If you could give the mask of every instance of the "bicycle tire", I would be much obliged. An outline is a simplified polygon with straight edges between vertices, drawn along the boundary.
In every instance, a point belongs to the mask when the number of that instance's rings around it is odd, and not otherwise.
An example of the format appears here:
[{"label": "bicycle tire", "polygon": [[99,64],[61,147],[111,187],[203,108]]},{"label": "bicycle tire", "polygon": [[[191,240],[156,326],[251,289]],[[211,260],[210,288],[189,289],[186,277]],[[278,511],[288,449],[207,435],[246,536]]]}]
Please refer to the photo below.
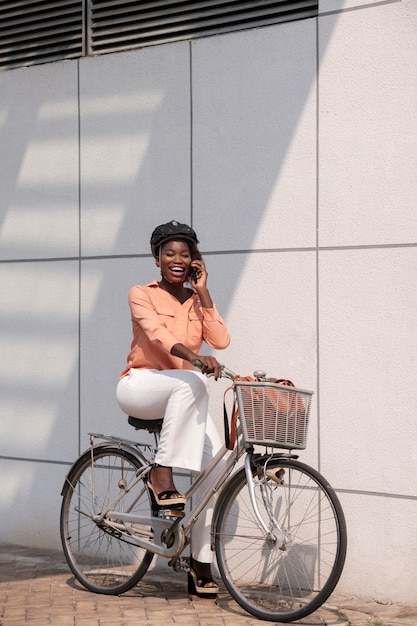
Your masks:
[{"label": "bicycle tire", "polygon": [[[128,538],[104,525],[100,526],[92,517],[106,508],[135,477],[142,464],[135,456],[123,450],[110,447],[99,447],[83,454],[73,467],[64,486],[60,520],[61,539],[65,556],[70,569],[81,584],[92,592],[113,595],[120,595],[135,586],[149,568],[154,554],[128,542]],[[141,490],[138,486],[124,496],[115,509],[151,515],[151,502],[145,480]]]},{"label": "bicycle tire", "polygon": [[[274,457],[267,462],[267,469],[284,469],[283,480],[281,484],[265,478],[264,467],[265,460],[259,460],[253,470],[256,502],[262,518],[271,529],[270,535],[266,534],[255,515],[249,496],[245,471],[241,469],[231,480],[220,496],[215,523],[215,547],[220,574],[229,592],[241,607],[258,619],[274,622],[290,622],[305,617],[319,608],[327,599],[335,588],[343,569],[347,546],[346,522],[341,505],[334,491],[324,478],[314,469],[294,459]],[[272,527],[261,493],[261,484],[265,484],[267,495],[266,502],[271,506],[272,516],[282,526],[283,534]]]}]

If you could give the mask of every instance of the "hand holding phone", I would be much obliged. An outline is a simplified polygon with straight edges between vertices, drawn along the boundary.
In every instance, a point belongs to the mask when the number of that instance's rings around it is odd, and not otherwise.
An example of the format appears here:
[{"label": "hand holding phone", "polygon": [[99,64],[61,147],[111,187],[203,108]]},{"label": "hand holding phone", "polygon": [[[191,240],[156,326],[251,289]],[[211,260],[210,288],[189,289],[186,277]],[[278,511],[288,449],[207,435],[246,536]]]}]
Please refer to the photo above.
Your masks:
[{"label": "hand holding phone", "polygon": [[191,283],[197,283],[198,279],[198,272],[197,268],[192,266],[190,270],[190,277]]}]

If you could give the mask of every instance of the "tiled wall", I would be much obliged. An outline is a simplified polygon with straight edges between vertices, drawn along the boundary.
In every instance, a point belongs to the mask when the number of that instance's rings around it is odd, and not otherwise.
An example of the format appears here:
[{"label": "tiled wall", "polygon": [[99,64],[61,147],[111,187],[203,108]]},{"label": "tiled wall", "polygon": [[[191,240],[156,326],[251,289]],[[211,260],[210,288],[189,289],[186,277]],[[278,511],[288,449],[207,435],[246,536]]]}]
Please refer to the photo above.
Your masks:
[{"label": "tiled wall", "polygon": [[[1,541],[59,548],[60,489],[70,463],[87,444],[90,430],[134,436],[115,400],[115,387],[131,341],[126,295],[130,286],[158,276],[147,246],[153,226],[173,218],[194,224],[208,267],[212,296],[229,324],[232,346],[218,358],[242,375],[261,367],[273,375],[283,375],[316,392],[308,445],[301,458],[319,468],[338,491],[347,516],[349,535],[348,559],[338,590],[383,599],[414,602],[417,537],[416,451],[417,239],[416,195],[417,13],[415,0],[385,2],[321,0],[319,20],[309,20],[130,52],[0,73],[0,356],[0,485]],[[213,382],[211,409],[217,415],[224,385]]]}]

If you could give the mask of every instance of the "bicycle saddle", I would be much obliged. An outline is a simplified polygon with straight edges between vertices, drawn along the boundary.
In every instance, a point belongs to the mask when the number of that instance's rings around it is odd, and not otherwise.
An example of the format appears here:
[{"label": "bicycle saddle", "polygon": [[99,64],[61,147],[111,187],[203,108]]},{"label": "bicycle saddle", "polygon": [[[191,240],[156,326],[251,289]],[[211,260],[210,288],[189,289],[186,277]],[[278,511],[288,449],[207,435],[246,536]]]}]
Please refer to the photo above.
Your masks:
[{"label": "bicycle saddle", "polygon": [[132,416],[128,416],[128,423],[136,429],[141,431],[141,429],[146,430],[150,433],[156,433],[161,431],[163,419],[162,418],[153,420],[147,420],[136,418]]}]

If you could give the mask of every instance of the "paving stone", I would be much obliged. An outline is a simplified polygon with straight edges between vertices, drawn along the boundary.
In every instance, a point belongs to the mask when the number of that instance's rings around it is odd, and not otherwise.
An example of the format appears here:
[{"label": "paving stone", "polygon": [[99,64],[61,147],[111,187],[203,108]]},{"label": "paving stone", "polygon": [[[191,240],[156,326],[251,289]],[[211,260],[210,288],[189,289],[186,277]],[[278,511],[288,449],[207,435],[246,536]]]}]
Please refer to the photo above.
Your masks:
[{"label": "paving stone", "polygon": [[[186,577],[182,574],[174,575],[167,567],[157,572],[148,572],[139,585],[122,596],[109,596],[88,592],[72,576],[61,553],[56,553],[0,544],[0,626],[138,626],[157,626],[163,625],[184,626],[272,626],[272,622],[261,622],[244,611],[230,596],[221,582],[217,601],[187,595]],[[355,598],[345,598],[335,595],[322,608],[296,624],[309,626],[417,626],[417,606],[402,606]]]}]

